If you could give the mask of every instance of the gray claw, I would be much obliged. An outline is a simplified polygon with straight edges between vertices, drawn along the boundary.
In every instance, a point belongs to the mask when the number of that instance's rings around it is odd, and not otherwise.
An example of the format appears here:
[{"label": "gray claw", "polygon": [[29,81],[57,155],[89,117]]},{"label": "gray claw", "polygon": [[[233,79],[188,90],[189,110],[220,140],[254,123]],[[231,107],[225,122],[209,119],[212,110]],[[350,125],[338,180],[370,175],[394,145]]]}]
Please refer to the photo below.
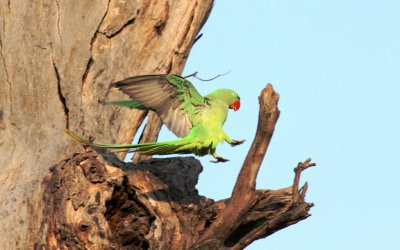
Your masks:
[{"label": "gray claw", "polygon": [[242,144],[246,141],[244,140],[232,140],[232,142],[230,144],[232,147]]},{"label": "gray claw", "polygon": [[228,159],[226,159],[222,157],[218,156],[217,156],[214,161],[212,160],[209,161],[213,163],[226,162],[230,160]]}]

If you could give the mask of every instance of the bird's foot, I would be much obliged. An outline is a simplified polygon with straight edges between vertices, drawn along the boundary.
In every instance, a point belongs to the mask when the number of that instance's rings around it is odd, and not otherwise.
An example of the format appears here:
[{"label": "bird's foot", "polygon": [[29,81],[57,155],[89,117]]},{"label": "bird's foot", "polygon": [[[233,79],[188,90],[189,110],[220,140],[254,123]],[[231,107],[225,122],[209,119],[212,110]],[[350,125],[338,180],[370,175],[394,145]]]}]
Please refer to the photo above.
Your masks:
[{"label": "bird's foot", "polygon": [[244,140],[232,140],[232,142],[230,144],[232,147],[242,144],[246,141]]},{"label": "bird's foot", "polygon": [[226,159],[222,157],[218,156],[214,156],[215,160],[213,161],[214,160],[209,161],[213,163],[226,162],[230,160],[228,159]]}]

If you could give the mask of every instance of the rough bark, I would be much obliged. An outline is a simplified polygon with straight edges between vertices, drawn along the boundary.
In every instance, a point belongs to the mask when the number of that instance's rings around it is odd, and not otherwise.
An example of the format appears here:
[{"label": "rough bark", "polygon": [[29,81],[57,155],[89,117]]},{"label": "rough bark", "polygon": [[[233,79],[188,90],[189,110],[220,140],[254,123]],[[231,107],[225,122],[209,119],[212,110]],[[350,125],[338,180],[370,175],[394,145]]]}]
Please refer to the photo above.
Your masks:
[{"label": "rough bark", "polygon": [[[226,248],[241,249],[252,242],[308,217],[311,204],[303,201],[308,186],[298,189],[301,171],[313,165],[309,160],[297,165],[293,187],[276,190],[255,190],[255,180],[279,115],[277,107],[278,96],[269,84],[260,96],[259,126],[256,137],[245,161],[230,199],[215,201],[198,195],[195,186],[202,167],[193,157],[145,160],[138,164],[121,162],[122,155],[117,156],[104,152],[94,152],[89,148],[85,149],[64,137],[60,129],[67,128],[84,136],[94,135],[99,141],[129,143],[146,117],[146,112],[103,105],[105,100],[120,100],[127,97],[110,87],[110,83],[130,76],[157,73],[181,73],[191,47],[211,10],[213,0],[205,1],[84,0],[27,1],[4,1],[0,1],[0,78],[1,82],[0,101],[0,216],[0,249],[147,249],[221,249]],[[152,113],[141,137],[141,141],[156,140],[161,125],[157,117]]]},{"label": "rough bark", "polygon": [[16,1],[1,0],[0,5],[0,165],[0,249],[29,248],[37,241],[38,229],[42,219],[42,179],[47,174],[49,167],[79,151],[80,147],[63,136],[61,129],[67,128],[86,136],[90,134],[102,141],[124,143],[130,142],[146,116],[145,112],[106,106],[102,101],[127,98],[122,94],[109,87],[111,82],[135,75],[158,73],[181,73],[191,47],[201,27],[207,18],[212,6],[212,0],[201,1],[109,0],[70,0]]}]

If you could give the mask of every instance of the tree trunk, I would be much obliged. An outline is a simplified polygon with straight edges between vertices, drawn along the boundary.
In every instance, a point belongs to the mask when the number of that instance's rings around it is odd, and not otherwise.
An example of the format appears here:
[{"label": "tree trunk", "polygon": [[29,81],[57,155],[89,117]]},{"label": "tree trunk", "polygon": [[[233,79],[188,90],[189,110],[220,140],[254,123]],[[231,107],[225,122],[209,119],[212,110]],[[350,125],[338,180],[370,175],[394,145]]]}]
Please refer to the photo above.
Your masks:
[{"label": "tree trunk", "polygon": [[[110,83],[135,75],[162,73],[181,73],[192,45],[211,10],[213,1],[141,1],[106,0],[98,1],[4,1],[0,2],[0,78],[1,82],[0,101],[0,218],[0,249],[61,249],[65,248],[92,249],[141,249],[242,248],[250,243],[307,217],[311,204],[304,202],[306,187],[298,190],[299,177],[302,170],[313,165],[308,160],[298,166],[293,187],[279,190],[255,190],[255,180],[279,114],[277,107],[278,96],[269,85],[261,94],[260,126],[252,148],[243,166],[231,199],[216,202],[198,195],[195,186],[202,167],[194,158],[149,159],[137,165],[124,163],[112,154],[91,151],[88,147],[82,154],[82,148],[65,137],[60,130],[67,128],[84,136],[95,135],[97,140],[113,143],[130,143],[147,114],[146,112],[104,105],[104,101],[128,98],[110,87]],[[142,141],[156,140],[160,127],[160,121],[152,114],[142,136]],[[134,160],[144,160],[136,156]]]}]

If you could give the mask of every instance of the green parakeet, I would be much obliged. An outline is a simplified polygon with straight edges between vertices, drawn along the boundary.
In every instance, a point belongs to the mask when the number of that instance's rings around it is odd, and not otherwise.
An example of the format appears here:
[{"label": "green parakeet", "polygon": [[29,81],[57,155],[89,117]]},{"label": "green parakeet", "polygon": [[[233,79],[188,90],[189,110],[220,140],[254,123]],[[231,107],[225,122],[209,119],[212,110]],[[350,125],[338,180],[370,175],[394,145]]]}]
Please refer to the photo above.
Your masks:
[{"label": "green parakeet", "polygon": [[210,154],[215,158],[215,162],[224,162],[228,160],[215,154],[218,143],[225,141],[233,146],[241,144],[245,140],[234,140],[229,137],[222,128],[226,120],[228,113],[228,109],[232,109],[236,112],[240,107],[240,96],[235,92],[228,89],[219,89],[203,97],[200,95],[191,82],[180,76],[170,74],[168,75],[148,75],[133,77],[114,83],[114,85],[133,99],[128,101],[120,101],[108,102],[111,104],[144,110],[151,110],[156,112],[160,117],[163,123],[176,135],[182,139],[165,142],[160,142],[137,144],[102,144],[90,142],[79,137],[70,131],[65,131],[69,136],[78,141],[95,147],[108,149],[109,151],[116,152],[126,151],[131,152],[137,152],[146,155],[187,154],[192,153],[199,156]]}]

